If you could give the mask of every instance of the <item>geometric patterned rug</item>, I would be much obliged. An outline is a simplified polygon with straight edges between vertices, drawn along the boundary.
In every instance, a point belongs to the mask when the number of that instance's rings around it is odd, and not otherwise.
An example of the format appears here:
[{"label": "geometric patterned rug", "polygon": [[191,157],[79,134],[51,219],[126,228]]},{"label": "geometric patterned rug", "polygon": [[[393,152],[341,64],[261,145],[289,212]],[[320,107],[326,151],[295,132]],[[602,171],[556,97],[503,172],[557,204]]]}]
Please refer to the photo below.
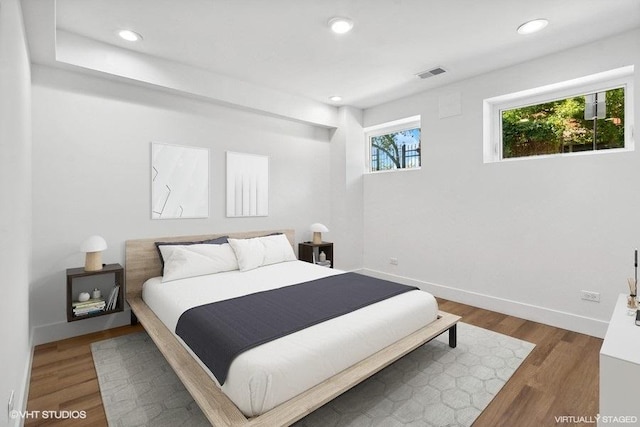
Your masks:
[{"label": "geometric patterned rug", "polygon": [[140,332],[90,344],[109,427],[160,426],[206,426],[210,425],[198,406],[173,371],[146,332]]},{"label": "geometric patterned rug", "polygon": [[[533,348],[534,344],[474,326],[458,322],[458,346],[454,349],[448,348],[448,337],[446,333],[409,354],[296,423],[296,427],[399,426],[417,425],[431,427],[454,426],[470,426],[517,369]],[[198,407],[146,333],[141,332],[94,343],[91,347],[109,425],[120,427],[149,426],[210,426]]]}]

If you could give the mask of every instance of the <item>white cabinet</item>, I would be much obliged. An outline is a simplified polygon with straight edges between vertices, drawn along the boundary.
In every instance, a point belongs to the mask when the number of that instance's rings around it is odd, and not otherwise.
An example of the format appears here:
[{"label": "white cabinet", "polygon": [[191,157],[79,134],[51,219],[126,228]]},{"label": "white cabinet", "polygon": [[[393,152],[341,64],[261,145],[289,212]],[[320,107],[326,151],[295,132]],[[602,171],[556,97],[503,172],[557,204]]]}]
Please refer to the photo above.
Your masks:
[{"label": "white cabinet", "polygon": [[598,426],[620,426],[639,425],[640,421],[640,326],[635,325],[635,313],[629,316],[627,306],[627,295],[621,293],[614,309],[600,353],[600,382],[599,415]]}]

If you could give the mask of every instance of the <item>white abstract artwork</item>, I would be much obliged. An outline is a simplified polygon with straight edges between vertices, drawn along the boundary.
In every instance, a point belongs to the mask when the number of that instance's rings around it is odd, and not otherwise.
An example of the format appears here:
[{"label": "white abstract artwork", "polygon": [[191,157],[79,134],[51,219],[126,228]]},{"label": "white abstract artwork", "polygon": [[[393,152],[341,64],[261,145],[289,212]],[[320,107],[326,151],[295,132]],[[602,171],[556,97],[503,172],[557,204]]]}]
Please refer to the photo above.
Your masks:
[{"label": "white abstract artwork", "polygon": [[209,150],[205,148],[191,147],[159,143],[152,143],[151,177],[152,195],[151,215],[153,219],[194,218],[208,218],[209,204],[208,195],[209,165]]},{"label": "white abstract artwork", "polygon": [[265,156],[232,152],[226,152],[227,170],[227,190],[226,195],[227,217],[237,217],[268,216],[269,165],[269,158]]}]

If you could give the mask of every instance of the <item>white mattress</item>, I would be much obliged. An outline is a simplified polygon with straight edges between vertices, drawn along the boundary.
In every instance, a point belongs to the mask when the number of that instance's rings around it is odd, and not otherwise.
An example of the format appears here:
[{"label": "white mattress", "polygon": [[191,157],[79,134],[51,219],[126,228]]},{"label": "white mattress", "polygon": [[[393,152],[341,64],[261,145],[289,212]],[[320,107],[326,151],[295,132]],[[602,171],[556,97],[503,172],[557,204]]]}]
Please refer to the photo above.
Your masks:
[{"label": "white mattress", "polygon": [[[248,350],[234,359],[222,390],[247,417],[256,416],[295,396],[435,320],[437,316],[437,304],[432,294],[415,290],[393,297]],[[331,269],[300,261],[291,261],[244,272],[234,271],[162,283],[160,277],[149,279],[143,286],[143,300],[175,335],[175,328],[180,315],[189,308],[212,302],[343,273],[339,270]],[[209,370],[201,363],[212,379],[216,380]],[[188,349],[185,343],[178,337],[179,341]]]}]

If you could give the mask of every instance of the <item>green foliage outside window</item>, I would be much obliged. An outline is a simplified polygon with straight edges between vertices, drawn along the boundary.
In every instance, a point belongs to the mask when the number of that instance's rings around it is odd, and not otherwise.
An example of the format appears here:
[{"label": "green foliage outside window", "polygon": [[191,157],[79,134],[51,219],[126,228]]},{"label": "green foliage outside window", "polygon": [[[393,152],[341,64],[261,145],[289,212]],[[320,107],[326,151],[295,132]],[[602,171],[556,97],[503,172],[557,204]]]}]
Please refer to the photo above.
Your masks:
[{"label": "green foliage outside window", "polygon": [[579,96],[510,110],[502,111],[502,124],[503,158],[511,158],[538,155],[618,148],[624,148],[624,87],[606,91],[606,118],[597,119],[595,141],[593,132],[594,120],[584,120],[585,96]]}]

